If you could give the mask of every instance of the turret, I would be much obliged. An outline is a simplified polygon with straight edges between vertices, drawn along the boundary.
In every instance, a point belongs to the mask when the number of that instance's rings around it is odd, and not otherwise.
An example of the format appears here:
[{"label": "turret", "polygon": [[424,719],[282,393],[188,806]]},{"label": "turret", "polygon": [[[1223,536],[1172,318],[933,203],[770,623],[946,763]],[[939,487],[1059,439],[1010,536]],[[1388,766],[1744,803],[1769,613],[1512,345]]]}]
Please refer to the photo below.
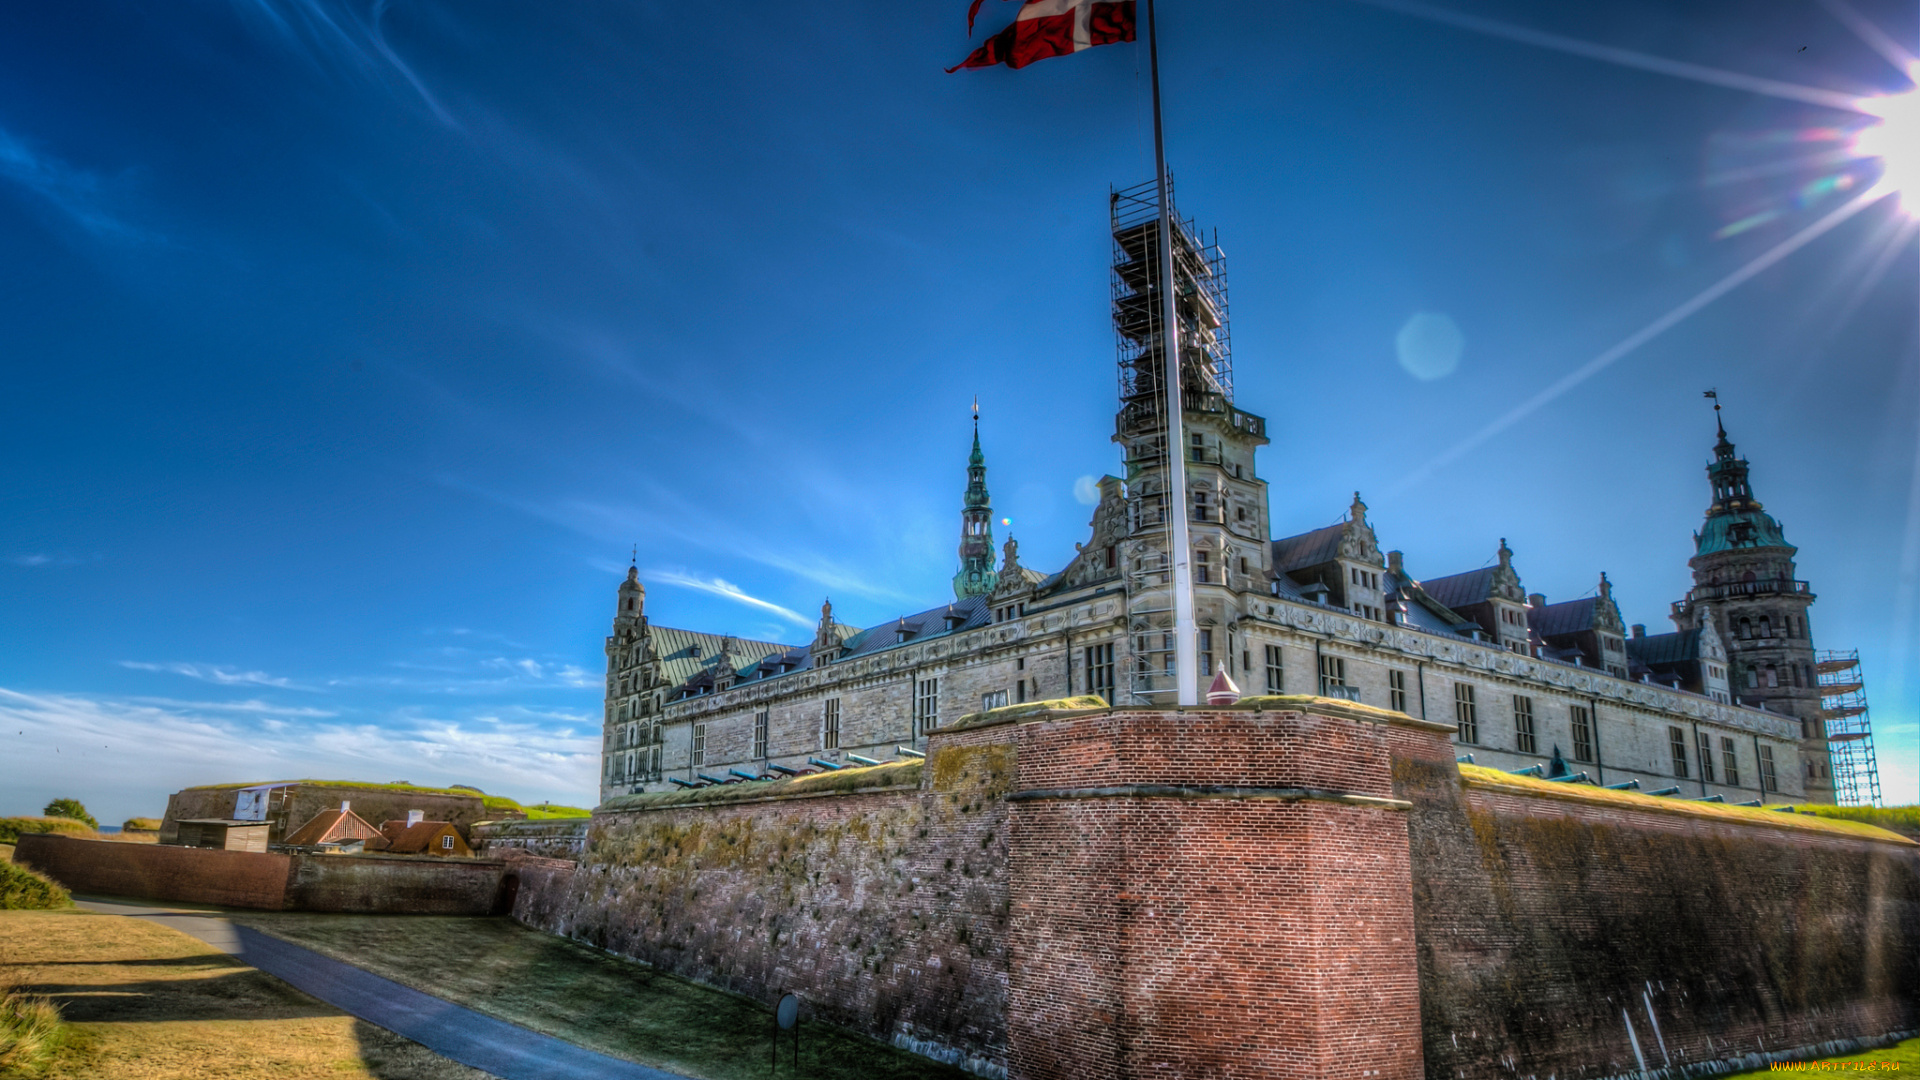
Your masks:
[{"label": "turret", "polygon": [[638,578],[637,566],[630,566],[627,576],[620,586],[618,591],[615,626],[620,627],[644,620],[645,588]]},{"label": "turret", "polygon": [[958,547],[959,567],[953,579],[953,588],[957,600],[993,593],[998,580],[994,560],[990,499],[985,483],[985,464],[978,431],[978,406],[976,400],[974,407],[974,438],[967,469],[968,481],[963,501],[961,541]]}]

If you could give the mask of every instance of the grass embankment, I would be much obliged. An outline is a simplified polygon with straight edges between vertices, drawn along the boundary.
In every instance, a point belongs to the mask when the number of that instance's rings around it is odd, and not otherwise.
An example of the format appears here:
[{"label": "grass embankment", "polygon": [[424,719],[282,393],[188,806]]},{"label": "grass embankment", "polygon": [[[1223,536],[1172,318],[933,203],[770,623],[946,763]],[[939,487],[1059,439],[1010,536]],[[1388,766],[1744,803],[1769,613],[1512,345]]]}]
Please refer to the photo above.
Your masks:
[{"label": "grass embankment", "polygon": [[1511,774],[1495,768],[1462,763],[1458,767],[1463,780],[1471,787],[1514,789],[1520,793],[1562,800],[1685,815],[1764,826],[1852,836],[1901,843],[1908,838],[1869,822],[1817,811],[1843,808],[1796,805],[1794,814],[1778,809],[1778,805],[1754,807],[1693,801],[1683,797],[1660,797],[1632,791],[1619,791],[1592,785],[1549,781],[1535,777]]},{"label": "grass embankment", "polygon": [[122,824],[122,831],[128,833],[147,832],[158,833],[162,826],[162,819],[156,818],[137,817],[128,819]]},{"label": "grass embankment", "polygon": [[335,780],[304,779],[289,781],[262,781],[196,786],[186,790],[235,790],[267,784],[297,784],[305,787],[374,790],[457,796],[479,797],[489,812],[523,812],[531,820],[590,816],[591,810],[554,804],[524,805],[509,797],[487,794],[474,787],[462,786],[442,788],[395,782],[379,783]]},{"label": "grass embankment", "polygon": [[19,836],[28,833],[56,833],[70,835],[92,837],[95,831],[83,822],[63,817],[20,816],[16,817],[0,817],[0,843],[14,844]]},{"label": "grass embankment", "polygon": [[1822,805],[1815,805],[1802,808],[1824,818],[1857,822],[1882,828],[1920,842],[1920,805],[1884,807],[1849,807]]},{"label": "grass embankment", "polygon": [[6,860],[0,863],[0,910],[53,910],[69,907],[71,900],[68,891],[57,883],[37,872],[13,863],[11,857],[12,847],[6,848]]},{"label": "grass embankment", "polygon": [[[769,1071],[771,1022],[768,1007],[497,918],[249,913],[232,915],[233,920],[479,1011],[605,1054],[708,1080],[760,1080]],[[802,1021],[800,1075],[825,1080],[893,1080],[964,1077],[960,1071],[838,1029]]]},{"label": "grass embankment", "polygon": [[[263,1077],[303,1080],[488,1080],[488,1074],[456,1064],[400,1037],[341,1013],[186,936],[141,919],[71,910],[67,912],[0,912],[0,986],[11,987],[18,1002],[0,1025],[0,1076],[55,1080],[258,1080]],[[38,1045],[39,1064],[8,1060],[10,1052],[23,1059],[26,1040]],[[32,1004],[34,998],[49,1002],[61,1021],[50,1029],[51,1011]]]},{"label": "grass embankment", "polygon": [[1869,1073],[1882,1072],[1899,1072],[1911,1075],[1920,1070],[1920,1039],[1913,1039],[1882,1049],[1830,1060],[1773,1064],[1767,1069],[1730,1075],[1719,1080],[1740,1080],[1763,1077],[1793,1077],[1814,1080],[1819,1077],[1845,1077],[1856,1080]]}]

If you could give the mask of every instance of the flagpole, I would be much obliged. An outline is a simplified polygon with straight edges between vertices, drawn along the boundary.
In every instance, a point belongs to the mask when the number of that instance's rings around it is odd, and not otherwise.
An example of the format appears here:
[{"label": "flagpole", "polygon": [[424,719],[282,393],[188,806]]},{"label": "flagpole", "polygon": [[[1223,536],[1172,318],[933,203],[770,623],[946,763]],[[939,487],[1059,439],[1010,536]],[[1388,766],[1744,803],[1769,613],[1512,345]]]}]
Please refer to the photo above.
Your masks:
[{"label": "flagpole", "polygon": [[1182,371],[1177,320],[1173,214],[1164,145],[1154,0],[1146,0],[1159,222],[1159,245],[1162,321],[1162,370],[1167,416],[1167,503],[1171,516],[1170,559],[1172,563],[1177,705],[1198,705],[1197,664],[1197,637],[1191,575],[1183,424]]}]

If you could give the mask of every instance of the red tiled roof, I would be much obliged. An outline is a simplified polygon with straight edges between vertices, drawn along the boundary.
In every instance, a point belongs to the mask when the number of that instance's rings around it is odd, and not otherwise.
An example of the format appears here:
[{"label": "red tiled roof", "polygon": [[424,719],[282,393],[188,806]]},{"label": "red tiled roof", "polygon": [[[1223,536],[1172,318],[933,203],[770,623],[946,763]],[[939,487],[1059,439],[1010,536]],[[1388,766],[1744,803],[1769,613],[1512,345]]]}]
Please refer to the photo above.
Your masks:
[{"label": "red tiled roof", "polygon": [[295,846],[319,845],[359,839],[366,840],[382,837],[381,831],[351,811],[335,809],[321,812],[285,838],[283,843]]}]

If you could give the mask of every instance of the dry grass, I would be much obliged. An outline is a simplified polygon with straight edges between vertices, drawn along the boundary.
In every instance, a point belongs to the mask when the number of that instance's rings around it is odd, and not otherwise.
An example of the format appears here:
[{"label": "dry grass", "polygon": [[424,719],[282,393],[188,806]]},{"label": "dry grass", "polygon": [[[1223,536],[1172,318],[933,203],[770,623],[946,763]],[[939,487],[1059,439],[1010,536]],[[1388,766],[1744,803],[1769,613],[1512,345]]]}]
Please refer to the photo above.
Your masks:
[{"label": "dry grass", "polygon": [[0,979],[57,1005],[64,1022],[50,1061],[40,1068],[0,1067],[0,1077],[48,1080],[257,1080],[261,1077],[340,1080],[487,1080],[487,1074],[456,1064],[402,1038],[341,1013],[182,934],[140,919],[70,910],[66,912],[0,912]]},{"label": "dry grass", "polygon": [[[479,1011],[608,1055],[708,1080],[758,1080],[768,1075],[770,1017],[768,1007],[497,918],[250,913],[231,915],[233,920]],[[834,1028],[802,1021],[800,1075],[826,1080],[964,1080],[961,1071]]]},{"label": "dry grass", "polygon": [[744,782],[675,791],[634,794],[612,798],[602,805],[602,810],[638,810],[672,806],[736,802],[771,797],[845,792],[876,787],[919,785],[923,761],[912,759],[886,762],[878,765],[851,767],[770,781]]},{"label": "dry grass", "polygon": [[1863,822],[1807,813],[1788,813],[1767,807],[1751,807],[1690,801],[1684,798],[1660,797],[1629,791],[1617,791],[1591,785],[1549,781],[1529,776],[1510,774],[1494,768],[1462,763],[1457,767],[1468,786],[1492,789],[1507,788],[1522,794],[1618,807],[1680,814],[1747,824],[1873,839],[1910,846],[1913,842],[1896,833]]}]

